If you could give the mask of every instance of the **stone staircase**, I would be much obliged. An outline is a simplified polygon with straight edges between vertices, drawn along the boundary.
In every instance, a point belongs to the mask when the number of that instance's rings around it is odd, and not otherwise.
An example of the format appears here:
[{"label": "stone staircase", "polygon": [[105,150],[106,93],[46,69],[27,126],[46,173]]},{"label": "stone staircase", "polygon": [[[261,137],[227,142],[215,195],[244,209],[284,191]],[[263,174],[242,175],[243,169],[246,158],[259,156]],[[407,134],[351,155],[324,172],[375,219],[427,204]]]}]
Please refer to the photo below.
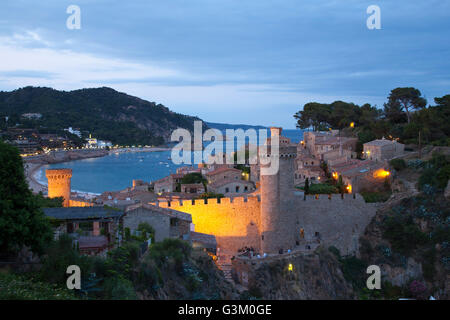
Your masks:
[{"label": "stone staircase", "polygon": [[223,273],[226,280],[234,284],[234,281],[232,277],[232,266],[233,265],[224,263],[225,264],[218,265],[219,268]]},{"label": "stone staircase", "polygon": [[218,268],[223,272],[224,276],[224,278],[236,288],[239,293],[241,293],[249,289],[245,287],[240,284],[235,282],[232,276],[232,270],[231,255],[221,254],[215,262]]}]

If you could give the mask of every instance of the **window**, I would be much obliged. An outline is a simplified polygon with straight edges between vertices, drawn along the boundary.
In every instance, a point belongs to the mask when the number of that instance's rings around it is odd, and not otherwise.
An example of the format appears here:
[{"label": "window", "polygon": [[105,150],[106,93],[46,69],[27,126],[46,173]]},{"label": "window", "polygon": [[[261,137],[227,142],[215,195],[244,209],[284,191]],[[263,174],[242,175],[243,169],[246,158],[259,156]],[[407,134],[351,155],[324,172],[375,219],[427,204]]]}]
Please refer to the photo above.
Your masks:
[{"label": "window", "polygon": [[228,193],[229,192],[229,188],[227,188],[229,187],[225,188],[225,193]]},{"label": "window", "polygon": [[237,194],[238,192],[239,194],[239,191],[240,187],[238,186],[237,185],[235,189]]},{"label": "window", "polygon": [[244,191],[248,191],[248,187],[246,185],[244,188]]},{"label": "window", "polygon": [[171,226],[173,227],[178,225],[178,219],[176,218],[170,218],[170,226]]}]

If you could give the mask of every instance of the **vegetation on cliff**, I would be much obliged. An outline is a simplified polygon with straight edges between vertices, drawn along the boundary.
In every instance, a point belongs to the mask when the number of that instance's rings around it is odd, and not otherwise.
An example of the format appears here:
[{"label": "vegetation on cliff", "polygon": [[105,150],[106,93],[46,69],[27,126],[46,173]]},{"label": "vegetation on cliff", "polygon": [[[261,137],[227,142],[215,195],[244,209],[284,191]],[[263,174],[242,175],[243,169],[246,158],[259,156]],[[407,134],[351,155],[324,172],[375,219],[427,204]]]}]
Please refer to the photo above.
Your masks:
[{"label": "vegetation on cliff", "polygon": [[[170,136],[171,130],[179,127],[193,130],[193,121],[199,119],[170,111],[167,107],[119,92],[107,87],[69,91],[60,91],[43,87],[27,87],[8,92],[0,92],[0,128],[17,124],[25,128],[36,128],[43,132],[59,132],[63,129],[70,127],[79,128],[83,132],[91,133],[97,138],[110,141],[114,144],[125,145],[158,145],[164,143]],[[20,117],[26,113],[42,113],[42,118],[31,120]],[[9,117],[8,123],[5,123],[4,115]]]},{"label": "vegetation on cliff", "polygon": [[294,117],[297,121],[297,127],[304,129],[311,127],[315,130],[344,129],[359,138],[359,150],[364,142],[385,137],[399,138],[401,142],[417,144],[419,139],[419,131],[421,136],[421,143],[445,146],[450,146],[450,128],[448,124],[450,120],[450,95],[434,98],[435,105],[426,107],[427,102],[421,95],[420,91],[414,88],[396,88],[391,91],[383,110],[369,104],[365,104],[361,106],[351,103],[340,101],[336,101],[330,104],[311,102],[304,105],[303,110],[296,113]]},{"label": "vegetation on cliff", "polygon": [[[420,175],[417,184],[421,192],[415,196],[405,198],[379,211],[360,240],[361,259],[367,264],[383,265],[384,273],[383,277],[391,291],[404,297],[421,298],[427,298],[432,295],[441,299],[448,299],[448,288],[446,288],[446,279],[450,273],[450,208],[449,199],[444,196],[444,189],[450,176],[448,170],[450,162],[449,157],[441,154],[434,154],[429,161],[410,160],[407,165],[408,170],[414,170]],[[405,175],[412,175],[409,171]]]}]

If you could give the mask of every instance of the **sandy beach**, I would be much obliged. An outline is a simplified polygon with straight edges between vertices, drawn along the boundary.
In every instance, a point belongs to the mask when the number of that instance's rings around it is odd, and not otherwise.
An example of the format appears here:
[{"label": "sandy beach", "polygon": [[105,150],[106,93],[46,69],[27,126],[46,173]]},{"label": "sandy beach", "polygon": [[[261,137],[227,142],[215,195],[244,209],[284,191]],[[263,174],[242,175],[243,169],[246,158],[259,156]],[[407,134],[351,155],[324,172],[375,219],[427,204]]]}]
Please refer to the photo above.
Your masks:
[{"label": "sandy beach", "polygon": [[26,179],[30,189],[31,189],[33,193],[37,193],[42,192],[43,194],[47,194],[47,186],[44,185],[40,183],[36,180],[34,176],[39,169],[43,166],[43,164],[27,162],[24,162],[24,166]]},{"label": "sandy beach", "polygon": [[[81,150],[59,151],[48,154],[29,157],[23,159],[25,175],[29,186],[33,193],[37,193],[42,192],[45,196],[47,193],[47,186],[39,182],[35,177],[36,173],[40,170],[43,165],[54,163],[61,163],[75,160],[102,157],[110,154],[132,152],[158,152],[171,150],[170,148],[158,147],[144,147],[142,148],[125,148],[113,149],[108,151],[104,150]],[[92,196],[92,194],[87,193],[85,194],[78,192],[79,195]]]}]

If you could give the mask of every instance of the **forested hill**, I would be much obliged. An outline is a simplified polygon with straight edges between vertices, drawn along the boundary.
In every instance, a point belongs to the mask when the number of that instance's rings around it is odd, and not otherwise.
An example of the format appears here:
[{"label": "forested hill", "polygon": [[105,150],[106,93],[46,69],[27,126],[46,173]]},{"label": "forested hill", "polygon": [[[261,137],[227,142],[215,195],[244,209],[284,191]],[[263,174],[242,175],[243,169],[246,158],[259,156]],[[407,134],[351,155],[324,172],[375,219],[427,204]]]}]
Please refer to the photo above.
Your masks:
[{"label": "forested hill", "polygon": [[[166,142],[169,138],[172,130],[179,127],[193,130],[193,121],[199,118],[179,114],[171,111],[165,106],[122,93],[107,87],[69,91],[59,91],[51,88],[41,87],[26,87],[9,92],[0,92],[0,116],[9,116],[8,125],[19,123],[23,127],[32,127],[47,131],[58,131],[69,127],[78,128],[83,132],[88,132],[97,138],[111,141],[115,144],[127,145],[138,144],[156,145]],[[41,113],[43,118],[36,120],[27,120],[20,116],[26,113]]]}]

